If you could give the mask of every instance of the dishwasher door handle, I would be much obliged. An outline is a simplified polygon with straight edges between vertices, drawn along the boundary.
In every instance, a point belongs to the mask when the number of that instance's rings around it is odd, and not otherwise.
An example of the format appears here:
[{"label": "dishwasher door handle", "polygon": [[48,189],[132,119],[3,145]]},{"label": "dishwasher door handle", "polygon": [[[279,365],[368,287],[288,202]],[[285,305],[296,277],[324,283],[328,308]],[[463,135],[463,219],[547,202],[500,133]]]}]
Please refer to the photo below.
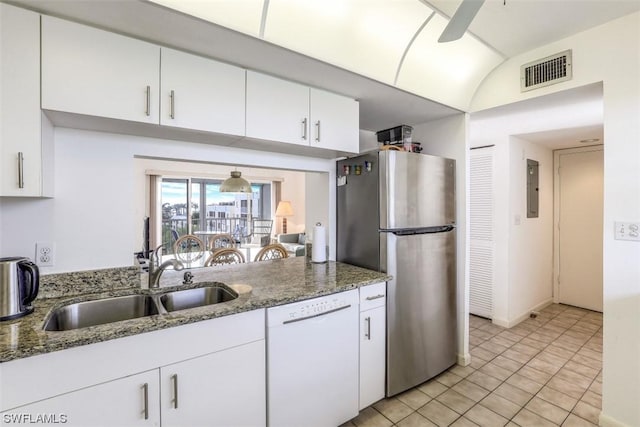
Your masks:
[{"label": "dishwasher door handle", "polygon": [[300,318],[283,321],[283,325],[315,318],[322,316],[340,311],[351,307],[351,304],[345,306],[330,310],[329,310],[325,312],[313,315]]}]

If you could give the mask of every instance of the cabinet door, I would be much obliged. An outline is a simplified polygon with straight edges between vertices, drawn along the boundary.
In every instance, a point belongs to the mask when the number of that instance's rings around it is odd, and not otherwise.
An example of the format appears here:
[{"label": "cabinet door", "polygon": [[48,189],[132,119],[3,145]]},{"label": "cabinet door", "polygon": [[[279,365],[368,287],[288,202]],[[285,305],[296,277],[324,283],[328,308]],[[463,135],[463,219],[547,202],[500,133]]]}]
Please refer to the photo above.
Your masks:
[{"label": "cabinet door", "polygon": [[140,122],[159,124],[158,100],[160,55],[160,47],[151,44],[112,33],[46,16],[42,16],[42,108],[45,109]]},{"label": "cabinet door", "polygon": [[266,425],[266,402],[265,341],[261,340],[161,368],[161,406],[163,427],[182,426],[255,426]]},{"label": "cabinet door", "polygon": [[240,68],[201,57],[162,47],[161,60],[161,108],[160,123],[163,125],[235,135],[244,135],[245,127],[245,70]]},{"label": "cabinet door", "polygon": [[246,131],[246,135],[250,137],[302,145],[309,145],[309,88],[305,86],[247,70]]},{"label": "cabinet door", "polygon": [[353,153],[359,153],[359,103],[353,99],[317,89],[310,88],[310,112],[311,146]]},{"label": "cabinet door", "polygon": [[42,196],[41,117],[39,105],[40,91],[39,81],[40,71],[40,16],[36,13],[0,3],[0,173],[0,196]]},{"label": "cabinet door", "polygon": [[377,308],[365,311],[360,313],[360,394],[359,409],[361,410],[367,407],[381,399],[385,396],[385,354],[386,332],[386,307],[382,306]]},{"label": "cabinet door", "polygon": [[158,397],[159,393],[159,386],[158,369],[112,381],[44,400],[8,411],[2,413],[2,422],[7,424],[34,423],[41,425],[63,425],[73,427],[106,426],[160,426],[160,414]]}]

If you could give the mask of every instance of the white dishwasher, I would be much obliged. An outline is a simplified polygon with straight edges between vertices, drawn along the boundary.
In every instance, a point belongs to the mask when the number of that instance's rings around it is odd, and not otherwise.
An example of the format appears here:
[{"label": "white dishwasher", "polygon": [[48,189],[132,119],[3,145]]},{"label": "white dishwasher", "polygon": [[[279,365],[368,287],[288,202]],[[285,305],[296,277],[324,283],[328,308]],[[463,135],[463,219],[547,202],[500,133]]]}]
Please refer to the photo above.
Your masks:
[{"label": "white dishwasher", "polygon": [[336,427],[358,415],[358,401],[359,295],[357,289],[267,309],[267,417],[269,427]]}]

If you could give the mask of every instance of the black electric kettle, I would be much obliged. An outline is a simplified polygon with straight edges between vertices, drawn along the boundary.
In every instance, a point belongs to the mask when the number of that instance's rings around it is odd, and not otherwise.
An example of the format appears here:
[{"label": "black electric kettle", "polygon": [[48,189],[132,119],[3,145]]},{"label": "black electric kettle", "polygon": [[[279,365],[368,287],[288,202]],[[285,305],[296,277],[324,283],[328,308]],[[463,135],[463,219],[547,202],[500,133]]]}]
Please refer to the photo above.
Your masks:
[{"label": "black electric kettle", "polygon": [[39,289],[39,270],[36,264],[27,258],[23,257],[11,257],[9,258],[0,258],[0,321],[15,319],[33,312],[33,308],[31,304],[36,297]]}]

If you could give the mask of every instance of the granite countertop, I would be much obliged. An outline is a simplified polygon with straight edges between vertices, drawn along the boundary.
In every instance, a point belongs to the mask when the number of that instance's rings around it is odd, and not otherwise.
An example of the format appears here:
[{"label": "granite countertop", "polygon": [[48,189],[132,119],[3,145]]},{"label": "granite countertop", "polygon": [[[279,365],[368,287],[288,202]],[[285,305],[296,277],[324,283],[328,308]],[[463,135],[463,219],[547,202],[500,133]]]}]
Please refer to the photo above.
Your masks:
[{"label": "granite countertop", "polygon": [[[35,301],[33,314],[11,321],[0,322],[0,363],[31,356],[172,327],[261,308],[265,308],[348,290],[390,279],[388,275],[346,264],[330,261],[323,264],[312,264],[307,257],[296,257],[286,259],[197,269],[191,270],[194,284],[182,285],[184,271],[166,271],[161,278],[160,289],[141,289],[140,282],[146,283],[146,277],[140,278],[137,269],[130,268],[101,270],[46,276],[42,276],[41,294]],[[211,285],[213,281],[230,286],[242,284],[251,286],[251,293],[241,293],[237,299],[227,302],[196,308],[61,332],[43,330],[44,322],[52,309],[71,303],[108,297],[144,293],[162,293],[170,290],[191,288]]]}]

